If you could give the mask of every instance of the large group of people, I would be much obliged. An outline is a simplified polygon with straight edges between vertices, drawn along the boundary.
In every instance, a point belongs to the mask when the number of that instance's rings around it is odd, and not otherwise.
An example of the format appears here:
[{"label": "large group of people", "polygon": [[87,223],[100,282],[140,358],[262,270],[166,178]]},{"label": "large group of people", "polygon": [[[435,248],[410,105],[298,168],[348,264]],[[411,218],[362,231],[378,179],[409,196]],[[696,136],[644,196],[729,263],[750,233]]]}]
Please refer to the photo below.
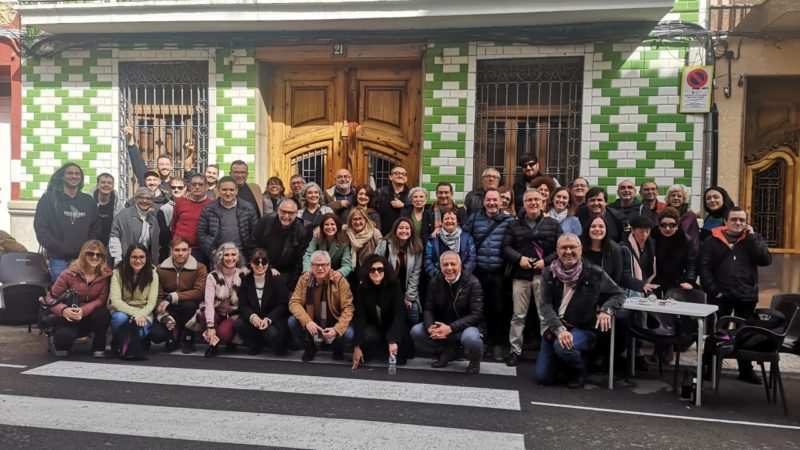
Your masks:
[{"label": "large group of people", "polygon": [[[772,262],[766,245],[722,187],[709,187],[702,197],[706,214],[701,227],[689,205],[690,189],[680,185],[668,186],[662,203],[656,183],[647,180],[637,188],[631,180],[620,181],[613,204],[605,190],[580,177],[563,185],[539,171],[538,157],[527,153],[518,160],[521,174],[512,186],[501,186],[500,172],[489,167],[481,175],[481,186],[466,194],[464,205],[455,204],[452,184],[438,183],[432,204],[426,188],[407,186],[408,171],[399,165],[391,169],[389,184],[377,190],[366,184],[356,186],[348,169],[337,170],[335,185],[327,189],[296,174],[288,180],[289,192],[280,178],[270,177],[263,191],[248,180],[248,165],[241,160],[230,163],[230,176],[222,176],[217,165],[181,178],[172,176],[169,158],[159,158],[157,171],[141,173],[142,185],[129,200],[115,193],[111,174],[100,174],[91,195],[82,193],[84,174],[79,165],[69,162],[55,172],[36,209],[35,231],[48,256],[53,285],[47,300],[62,321],[55,328],[55,354],[65,355],[77,335],[94,333],[94,357],[106,357],[106,328],[116,331],[126,322],[135,324],[146,347],[163,341],[165,350],[192,353],[200,340],[207,342],[206,358],[244,346],[253,355],[268,347],[277,355],[302,349],[302,361],[312,361],[320,349],[329,348],[335,361],[350,353],[354,369],[366,360],[392,357],[400,365],[418,355],[434,356],[433,367],[443,367],[463,354],[468,360],[467,373],[479,373],[482,358],[517,366],[526,343],[540,345],[534,377],[542,385],[562,381],[572,388],[583,385],[590,356],[627,296],[666,295],[672,289],[703,289],[723,313],[752,316],[757,299],[757,267]],[[67,288],[78,292],[79,303],[73,307],[56,301]],[[742,364],[739,377],[755,383],[759,378]]]}]

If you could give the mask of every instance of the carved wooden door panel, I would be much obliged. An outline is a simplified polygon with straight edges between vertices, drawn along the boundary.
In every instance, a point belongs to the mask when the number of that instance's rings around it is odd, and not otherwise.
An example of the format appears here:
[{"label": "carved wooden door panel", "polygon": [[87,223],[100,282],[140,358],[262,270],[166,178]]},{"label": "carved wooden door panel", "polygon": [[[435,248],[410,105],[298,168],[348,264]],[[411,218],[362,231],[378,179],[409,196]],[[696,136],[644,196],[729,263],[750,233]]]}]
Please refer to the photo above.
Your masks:
[{"label": "carved wooden door panel", "polygon": [[418,66],[380,68],[335,66],[331,67],[278,67],[271,72],[272,82],[269,106],[270,173],[287,181],[292,174],[299,173],[325,187],[333,185],[335,172],[340,168],[347,168],[353,173],[354,183],[368,182],[371,178],[379,187],[388,181],[388,172],[394,164],[402,164],[409,172],[409,184],[416,184],[418,179],[419,153],[420,77]]}]

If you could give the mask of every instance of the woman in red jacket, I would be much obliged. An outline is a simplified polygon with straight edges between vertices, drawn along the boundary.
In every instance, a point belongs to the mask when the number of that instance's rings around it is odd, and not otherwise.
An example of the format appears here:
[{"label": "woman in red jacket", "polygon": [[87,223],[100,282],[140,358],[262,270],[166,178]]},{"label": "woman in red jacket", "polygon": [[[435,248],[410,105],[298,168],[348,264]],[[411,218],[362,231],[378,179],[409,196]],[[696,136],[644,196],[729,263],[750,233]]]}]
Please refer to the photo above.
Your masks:
[{"label": "woman in red jacket", "polygon": [[[77,337],[93,334],[92,348],[95,359],[105,357],[106,334],[110,321],[110,314],[106,307],[109,293],[111,270],[106,263],[107,255],[105,246],[99,240],[90,240],[83,244],[78,257],[56,280],[47,296],[46,301],[52,313],[60,318],[54,328],[54,336],[55,356],[65,357]],[[75,305],[57,302],[58,298],[70,288],[78,294],[74,299]]]}]

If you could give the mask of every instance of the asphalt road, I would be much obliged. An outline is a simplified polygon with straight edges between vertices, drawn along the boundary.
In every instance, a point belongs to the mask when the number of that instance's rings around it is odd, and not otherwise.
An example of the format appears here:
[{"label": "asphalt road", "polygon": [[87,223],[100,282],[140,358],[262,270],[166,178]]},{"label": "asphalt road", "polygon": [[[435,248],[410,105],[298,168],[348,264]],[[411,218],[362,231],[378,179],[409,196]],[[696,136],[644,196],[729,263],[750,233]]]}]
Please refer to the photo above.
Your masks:
[{"label": "asphalt road", "polygon": [[527,361],[514,370],[498,364],[484,363],[482,375],[468,376],[455,370],[466,366],[462,361],[451,371],[426,369],[428,360],[418,357],[392,377],[379,365],[351,371],[347,364],[332,362],[324,351],[312,365],[295,360],[276,360],[267,355],[249,357],[243,354],[207,360],[198,355],[162,354],[155,345],[147,361],[93,360],[84,344],[67,358],[58,359],[46,352],[44,338],[21,327],[0,327],[0,446],[4,448],[39,448],[80,449],[104,447],[132,448],[206,448],[267,446],[285,448],[412,448],[416,447],[507,448],[800,448],[800,377],[783,375],[790,416],[784,416],[780,404],[767,404],[763,387],[745,384],[725,373],[718,396],[706,388],[703,407],[692,406],[671,393],[671,371],[659,379],[656,368],[628,383],[618,379],[615,391],[606,390],[606,376],[594,375],[584,390],[537,386],[531,381],[532,363]]}]

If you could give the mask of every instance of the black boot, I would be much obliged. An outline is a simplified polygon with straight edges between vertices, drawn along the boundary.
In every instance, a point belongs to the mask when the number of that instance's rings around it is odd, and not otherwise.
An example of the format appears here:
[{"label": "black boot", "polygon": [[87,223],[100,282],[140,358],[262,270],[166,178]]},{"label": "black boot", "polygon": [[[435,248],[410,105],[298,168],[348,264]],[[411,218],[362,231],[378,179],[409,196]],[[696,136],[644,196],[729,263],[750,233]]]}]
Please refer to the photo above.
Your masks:
[{"label": "black boot", "polygon": [[205,358],[211,358],[217,356],[218,352],[218,346],[213,346],[209,345],[204,355]]},{"label": "black boot", "polygon": [[457,356],[455,350],[449,348],[442,351],[439,356],[438,360],[432,363],[431,366],[433,368],[442,368],[447,366],[451,360],[455,360]]}]

